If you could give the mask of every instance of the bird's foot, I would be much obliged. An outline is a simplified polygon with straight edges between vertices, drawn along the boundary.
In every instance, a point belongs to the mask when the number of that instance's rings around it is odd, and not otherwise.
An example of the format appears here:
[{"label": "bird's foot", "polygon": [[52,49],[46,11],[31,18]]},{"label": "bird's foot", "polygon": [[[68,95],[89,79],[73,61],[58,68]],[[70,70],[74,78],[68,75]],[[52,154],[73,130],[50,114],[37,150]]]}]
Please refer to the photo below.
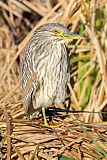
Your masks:
[{"label": "bird's foot", "polygon": [[48,121],[46,124],[44,121],[43,127],[46,127],[54,129],[54,128],[58,128],[62,126],[66,126],[65,125],[62,121],[60,124],[51,125],[53,124],[48,124]]},{"label": "bird's foot", "polygon": [[46,118],[44,120],[44,125],[45,127],[49,127],[49,125]]}]

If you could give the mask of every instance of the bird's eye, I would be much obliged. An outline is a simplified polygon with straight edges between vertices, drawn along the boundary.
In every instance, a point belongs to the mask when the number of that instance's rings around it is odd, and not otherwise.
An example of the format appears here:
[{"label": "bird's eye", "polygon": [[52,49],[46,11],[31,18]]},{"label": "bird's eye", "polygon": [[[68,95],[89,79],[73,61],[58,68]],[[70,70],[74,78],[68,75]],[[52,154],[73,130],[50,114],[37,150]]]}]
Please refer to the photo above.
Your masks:
[{"label": "bird's eye", "polygon": [[55,34],[60,33],[58,30],[54,30],[54,32]]}]

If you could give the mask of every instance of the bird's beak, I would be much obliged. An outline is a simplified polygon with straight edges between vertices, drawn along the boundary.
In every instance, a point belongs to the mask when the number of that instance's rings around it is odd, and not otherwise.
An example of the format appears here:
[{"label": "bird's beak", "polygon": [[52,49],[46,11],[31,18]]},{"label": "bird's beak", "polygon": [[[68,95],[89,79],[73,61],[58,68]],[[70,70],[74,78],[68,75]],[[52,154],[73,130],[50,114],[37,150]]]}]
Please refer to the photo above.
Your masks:
[{"label": "bird's beak", "polygon": [[65,32],[63,35],[65,40],[67,40],[71,41],[75,39],[85,39],[85,37],[81,36],[81,35],[70,32],[69,31],[66,35]]}]

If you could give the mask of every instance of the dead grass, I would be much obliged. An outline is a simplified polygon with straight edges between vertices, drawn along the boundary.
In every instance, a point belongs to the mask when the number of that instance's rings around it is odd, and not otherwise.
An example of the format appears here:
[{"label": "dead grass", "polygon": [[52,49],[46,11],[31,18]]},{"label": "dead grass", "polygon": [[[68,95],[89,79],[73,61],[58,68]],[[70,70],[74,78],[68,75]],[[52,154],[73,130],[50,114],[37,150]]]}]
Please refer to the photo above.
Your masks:
[{"label": "dead grass", "polygon": [[[38,160],[42,159],[51,160],[61,160],[60,155],[64,159],[69,158],[82,160],[91,159],[95,160],[100,159],[107,159],[107,130],[106,132],[107,123],[102,120],[107,120],[106,116],[107,92],[107,75],[106,71],[107,49],[107,20],[106,16],[107,10],[107,4],[106,0],[88,0],[57,0],[50,1],[52,0],[33,0],[29,1],[25,0],[21,1],[15,0],[7,0],[6,2],[0,1],[0,75],[0,127],[1,131],[0,140],[0,156],[1,160],[8,159],[14,160],[18,159],[23,160]],[[24,111],[20,93],[18,76],[19,70],[19,60],[22,52],[32,35],[34,31],[38,26],[48,22],[60,22],[65,24],[73,32],[82,34],[87,38],[84,40],[79,40],[73,44],[69,44],[67,45],[70,58],[71,70],[71,83],[68,85],[70,93],[68,97],[68,103],[66,100],[65,106],[69,106],[70,110],[63,120],[58,117],[52,117],[52,121],[50,123],[53,127],[47,128],[43,126],[43,120],[36,120],[32,121],[28,119],[24,119]],[[61,116],[66,115],[66,112],[60,112]],[[100,113],[105,110],[105,114]],[[85,112],[76,112],[83,110]],[[72,110],[76,111],[73,113],[72,114]]]}]

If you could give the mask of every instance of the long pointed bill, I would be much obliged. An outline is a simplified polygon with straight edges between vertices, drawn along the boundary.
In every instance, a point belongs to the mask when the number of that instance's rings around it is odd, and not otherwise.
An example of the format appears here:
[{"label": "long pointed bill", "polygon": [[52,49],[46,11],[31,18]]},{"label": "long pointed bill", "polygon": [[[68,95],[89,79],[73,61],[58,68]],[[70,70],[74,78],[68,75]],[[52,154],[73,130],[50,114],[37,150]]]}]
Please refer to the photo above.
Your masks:
[{"label": "long pointed bill", "polygon": [[71,41],[75,39],[85,39],[85,37],[81,36],[81,35],[70,32],[67,34],[65,34],[63,35],[65,39]]}]

